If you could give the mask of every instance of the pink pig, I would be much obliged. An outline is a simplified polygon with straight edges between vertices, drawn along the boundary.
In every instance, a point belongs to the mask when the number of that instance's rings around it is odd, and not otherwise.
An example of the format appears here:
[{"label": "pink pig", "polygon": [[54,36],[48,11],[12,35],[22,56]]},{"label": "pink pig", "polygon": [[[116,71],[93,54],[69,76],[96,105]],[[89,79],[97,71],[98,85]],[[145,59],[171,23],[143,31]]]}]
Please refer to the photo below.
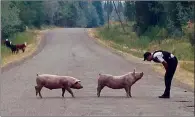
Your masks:
[{"label": "pink pig", "polygon": [[79,82],[81,81],[73,77],[69,76],[60,76],[56,75],[46,74],[38,75],[37,73],[37,77],[36,80],[37,86],[35,86],[36,95],[36,97],[39,92],[39,95],[42,99],[41,91],[42,87],[43,87],[47,88],[51,90],[53,89],[57,89],[61,88],[62,90],[62,97],[64,97],[65,90],[67,90],[72,96],[73,98],[74,96],[74,95],[71,89],[71,88],[76,89],[82,89],[83,87]]},{"label": "pink pig", "polygon": [[124,75],[119,76],[115,76],[107,74],[99,74],[98,82],[97,93],[98,98],[100,95],[101,90],[106,86],[113,89],[120,89],[124,88],[126,92],[128,98],[131,97],[132,97],[131,94],[131,86],[136,82],[142,78],[144,74],[143,72],[139,73],[140,72],[135,72],[135,70],[134,68],[134,72],[130,72]]}]

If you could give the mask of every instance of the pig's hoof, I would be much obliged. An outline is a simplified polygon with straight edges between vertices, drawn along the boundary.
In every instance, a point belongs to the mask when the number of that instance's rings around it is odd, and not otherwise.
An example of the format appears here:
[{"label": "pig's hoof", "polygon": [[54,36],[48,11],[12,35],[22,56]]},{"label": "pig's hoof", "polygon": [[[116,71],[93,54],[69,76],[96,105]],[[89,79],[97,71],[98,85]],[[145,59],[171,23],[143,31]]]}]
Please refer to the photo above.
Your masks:
[{"label": "pig's hoof", "polygon": [[100,97],[100,95],[101,94],[97,93],[97,97]]},{"label": "pig's hoof", "polygon": [[127,98],[128,98],[132,97],[128,95]]}]

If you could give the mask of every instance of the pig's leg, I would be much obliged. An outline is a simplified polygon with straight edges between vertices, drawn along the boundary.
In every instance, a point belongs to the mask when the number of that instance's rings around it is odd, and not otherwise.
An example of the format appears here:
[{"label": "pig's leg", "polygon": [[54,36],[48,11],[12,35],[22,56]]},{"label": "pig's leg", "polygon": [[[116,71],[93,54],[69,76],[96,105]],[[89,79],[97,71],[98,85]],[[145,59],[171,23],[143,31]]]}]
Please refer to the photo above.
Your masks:
[{"label": "pig's leg", "polygon": [[37,89],[38,92],[40,97],[42,98],[41,91],[41,90],[43,86],[38,86]]},{"label": "pig's leg", "polygon": [[129,88],[129,96],[132,97],[131,94],[131,85]]},{"label": "pig's leg", "polygon": [[130,97],[129,92],[129,87],[127,86],[126,85],[125,89],[127,97],[128,99]]},{"label": "pig's leg", "polygon": [[65,89],[71,94],[73,98],[75,97],[71,89],[69,87]]},{"label": "pig's leg", "polygon": [[64,97],[65,89],[66,88],[62,88],[62,97]]},{"label": "pig's leg", "polygon": [[35,86],[36,96],[37,96],[38,92],[39,94],[40,88],[41,86]]},{"label": "pig's leg", "polygon": [[36,95],[36,97],[39,91],[38,90],[38,86],[35,86]]},{"label": "pig's leg", "polygon": [[101,90],[105,87],[101,85],[98,85],[97,90],[97,96],[100,97]]},{"label": "pig's leg", "polygon": [[41,91],[42,87],[43,86],[35,86],[36,95],[36,97],[39,92],[39,96],[42,98],[40,91]]}]

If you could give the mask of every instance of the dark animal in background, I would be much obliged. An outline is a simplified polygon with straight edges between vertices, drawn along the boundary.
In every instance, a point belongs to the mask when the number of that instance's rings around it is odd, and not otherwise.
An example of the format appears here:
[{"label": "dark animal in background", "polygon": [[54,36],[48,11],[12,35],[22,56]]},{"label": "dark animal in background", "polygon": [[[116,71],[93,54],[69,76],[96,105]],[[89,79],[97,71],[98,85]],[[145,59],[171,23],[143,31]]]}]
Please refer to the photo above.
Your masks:
[{"label": "dark animal in background", "polygon": [[25,49],[27,45],[27,43],[25,42],[22,44],[15,44],[17,45],[12,44],[12,42],[7,39],[6,39],[4,43],[6,46],[7,47],[11,49],[12,53],[18,53],[20,49],[21,50],[24,52],[25,52]]},{"label": "dark animal in background", "polygon": [[16,55],[19,51],[19,49],[15,46],[17,45],[13,45],[11,41],[10,43],[10,48],[12,52],[12,53],[16,53]]},{"label": "dark animal in background", "polygon": [[26,41],[25,43],[21,44],[17,44],[16,47],[18,50],[23,50],[21,51],[25,52],[25,49],[27,45]]},{"label": "dark animal in background", "polygon": [[18,53],[19,50],[18,50],[16,46],[12,44],[12,42],[7,39],[4,41],[4,45],[5,44],[7,48],[11,49],[12,53]]},{"label": "dark animal in background", "polygon": [[4,43],[6,46],[6,47],[10,48],[11,46],[11,44],[9,40],[7,38]]}]

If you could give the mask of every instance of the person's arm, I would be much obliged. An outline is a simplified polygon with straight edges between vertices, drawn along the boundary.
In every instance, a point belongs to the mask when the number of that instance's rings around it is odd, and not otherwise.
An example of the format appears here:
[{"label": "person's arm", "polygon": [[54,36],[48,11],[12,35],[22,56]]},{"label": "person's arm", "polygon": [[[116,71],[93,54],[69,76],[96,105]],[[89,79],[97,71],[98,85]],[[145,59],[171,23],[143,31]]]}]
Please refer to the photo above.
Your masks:
[{"label": "person's arm", "polygon": [[167,72],[168,68],[168,65],[166,61],[163,61],[162,63],[164,67],[166,70]]},{"label": "person's arm", "polygon": [[166,70],[168,69],[168,65],[166,61],[163,59],[162,54],[163,53],[156,53],[154,56],[161,62]]}]

